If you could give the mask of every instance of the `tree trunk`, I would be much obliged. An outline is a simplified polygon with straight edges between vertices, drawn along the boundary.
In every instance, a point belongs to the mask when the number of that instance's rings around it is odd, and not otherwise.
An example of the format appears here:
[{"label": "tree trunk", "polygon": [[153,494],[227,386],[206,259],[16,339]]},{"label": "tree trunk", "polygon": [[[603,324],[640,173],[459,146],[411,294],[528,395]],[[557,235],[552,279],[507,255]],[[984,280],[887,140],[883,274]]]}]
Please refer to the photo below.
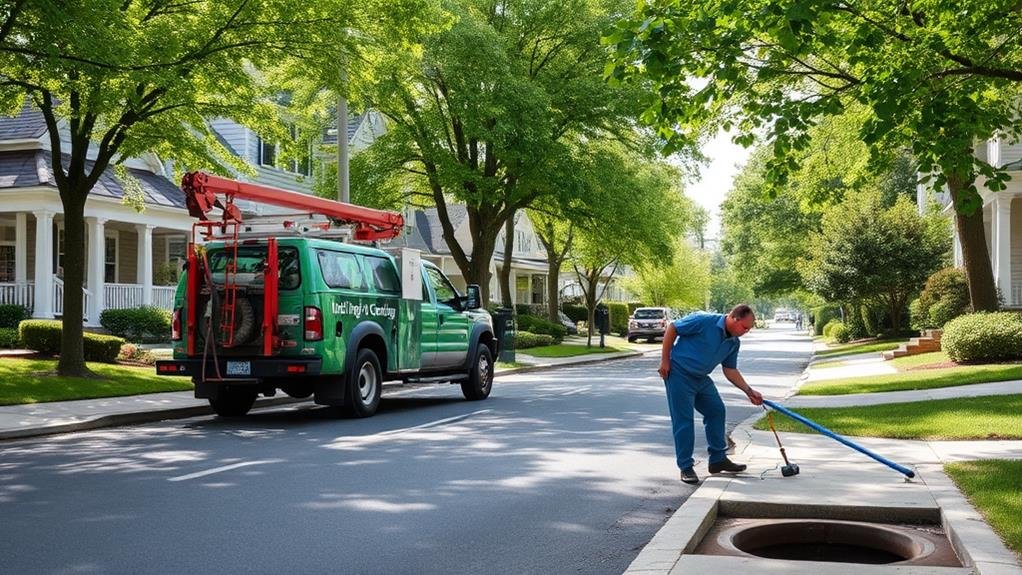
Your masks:
[{"label": "tree trunk", "polygon": [[[93,375],[85,366],[83,343],[83,320],[84,316],[83,295],[85,264],[85,238],[84,207],[87,193],[72,189],[60,192],[64,212],[65,246],[63,264],[63,277],[64,285],[61,348],[57,370],[59,375],[66,376],[87,377]],[[55,243],[54,250],[59,249]]]},{"label": "tree trunk", "polygon": [[486,233],[474,236],[471,257],[466,268],[460,268],[467,283],[480,285],[481,297],[483,302],[490,302],[490,264],[495,250],[496,234]]},{"label": "tree trunk", "polygon": [[505,221],[505,236],[503,260],[502,268],[499,273],[499,280],[502,304],[506,308],[513,308],[514,304],[514,287],[510,285],[511,267],[511,263],[513,251],[514,235],[514,215],[512,212]]},{"label": "tree trunk", "polygon": [[[956,227],[961,247],[971,304],[974,311],[995,311],[999,306],[985,234],[985,228],[983,220],[983,212],[980,207],[970,215],[962,214],[956,209],[955,215]],[[966,184],[959,176],[948,176],[948,185],[954,204],[957,208],[965,191]]]},{"label": "tree trunk", "polygon": [[558,258],[551,256],[548,251],[548,279],[547,281],[548,317],[552,323],[560,324],[559,311],[559,293],[558,280],[561,266],[561,262]]}]

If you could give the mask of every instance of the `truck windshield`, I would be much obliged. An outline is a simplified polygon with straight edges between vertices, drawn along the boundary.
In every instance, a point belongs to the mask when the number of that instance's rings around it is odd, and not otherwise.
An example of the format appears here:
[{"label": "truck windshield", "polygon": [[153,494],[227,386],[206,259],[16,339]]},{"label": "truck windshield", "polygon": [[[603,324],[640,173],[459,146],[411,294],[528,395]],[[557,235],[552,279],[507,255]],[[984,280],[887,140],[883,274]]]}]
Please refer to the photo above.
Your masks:
[{"label": "truck windshield", "polygon": [[[250,286],[263,284],[267,260],[267,246],[256,246],[239,246],[237,251],[236,274],[235,280],[237,284]],[[298,253],[294,248],[280,247],[278,251],[279,289],[287,290],[296,289],[300,284],[300,273]],[[210,253],[209,263],[214,282],[222,285],[225,281],[224,276],[227,265],[232,255],[231,250],[219,249]]]}]

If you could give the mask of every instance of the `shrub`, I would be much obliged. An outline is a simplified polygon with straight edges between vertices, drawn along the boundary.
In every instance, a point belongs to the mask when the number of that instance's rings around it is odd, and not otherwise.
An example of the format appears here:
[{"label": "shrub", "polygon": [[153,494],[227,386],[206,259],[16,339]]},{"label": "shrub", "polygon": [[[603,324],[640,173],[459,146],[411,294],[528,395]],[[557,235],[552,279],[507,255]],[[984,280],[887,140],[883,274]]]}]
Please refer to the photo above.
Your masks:
[{"label": "shrub", "polygon": [[840,312],[838,306],[834,305],[823,305],[811,309],[810,312],[813,318],[815,335],[825,335],[824,330],[825,326],[831,321],[840,317]]},{"label": "shrub", "polygon": [[1022,359],[1022,314],[1015,312],[995,312],[993,313],[976,313],[959,316],[945,324],[941,340],[941,346],[951,360],[960,363]]},{"label": "shrub", "polygon": [[825,324],[820,334],[827,338],[832,338],[832,332],[835,327],[839,325],[843,325],[843,323],[840,319],[832,319]]},{"label": "shrub", "polygon": [[544,334],[536,334],[526,331],[517,331],[515,335],[515,349],[524,349],[549,345],[553,345],[554,341],[552,336]]},{"label": "shrub", "polygon": [[20,347],[20,337],[16,328],[0,327],[0,348],[4,348],[11,349]]},{"label": "shrub", "polygon": [[84,360],[89,361],[108,363],[115,363],[121,347],[126,341],[120,337],[88,333],[83,334]]},{"label": "shrub", "polygon": [[33,350],[43,355],[55,355],[60,352],[62,325],[60,320],[24,320],[19,325],[19,337],[24,346],[28,349]]},{"label": "shrub", "polygon": [[852,333],[848,326],[843,323],[839,322],[831,328],[830,336],[839,343],[846,343],[852,339]]},{"label": "shrub", "polygon": [[107,309],[102,312],[100,318],[100,324],[114,335],[135,342],[158,342],[169,341],[170,335],[172,314],[168,311],[154,306],[143,306],[138,308],[122,309]]},{"label": "shrub", "polygon": [[155,358],[151,352],[136,345],[131,343],[127,343],[122,345],[116,359],[120,361],[129,361],[141,363],[148,365],[155,365]]},{"label": "shrub", "polygon": [[948,321],[969,312],[970,306],[969,292],[965,274],[962,270],[955,268],[944,268],[931,275],[927,280],[925,286],[916,303],[916,312],[912,317],[912,326],[918,329],[935,328],[943,327]]},{"label": "shrub", "polygon": [[30,318],[28,310],[23,306],[16,304],[4,304],[0,306],[0,328],[17,328],[20,322]]},{"label": "shrub", "polygon": [[628,319],[630,315],[628,305],[624,303],[616,302],[609,302],[605,304],[609,310],[610,332],[621,336],[626,336],[628,329]]},{"label": "shrub", "polygon": [[577,323],[580,322],[584,322],[588,320],[588,309],[584,306],[579,305],[563,304],[561,309],[571,320]]},{"label": "shrub", "polygon": [[554,323],[542,318],[529,315],[519,315],[517,319],[517,328],[522,331],[529,332],[535,334],[543,334],[552,336],[555,343],[560,343],[567,334],[566,328],[562,325]]},{"label": "shrub", "polygon": [[[19,336],[25,347],[44,355],[56,355],[60,353],[61,345],[62,323],[58,320],[25,320],[19,326]],[[109,363],[113,363],[116,359],[124,340],[118,337],[90,333],[86,332],[83,336],[83,353],[85,361],[95,361]]]}]

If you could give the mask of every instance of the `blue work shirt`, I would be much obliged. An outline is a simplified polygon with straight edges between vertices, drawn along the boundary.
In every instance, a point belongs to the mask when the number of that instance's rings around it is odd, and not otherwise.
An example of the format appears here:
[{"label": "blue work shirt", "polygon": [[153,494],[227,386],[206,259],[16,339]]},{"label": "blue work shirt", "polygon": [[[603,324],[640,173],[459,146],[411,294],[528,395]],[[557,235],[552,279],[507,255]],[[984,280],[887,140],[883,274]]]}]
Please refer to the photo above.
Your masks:
[{"label": "blue work shirt", "polygon": [[672,368],[677,367],[691,375],[701,376],[708,375],[719,365],[728,368],[736,369],[740,341],[738,337],[728,336],[725,327],[725,315],[701,312],[694,312],[674,322],[674,326],[678,336],[674,343],[670,356]]}]

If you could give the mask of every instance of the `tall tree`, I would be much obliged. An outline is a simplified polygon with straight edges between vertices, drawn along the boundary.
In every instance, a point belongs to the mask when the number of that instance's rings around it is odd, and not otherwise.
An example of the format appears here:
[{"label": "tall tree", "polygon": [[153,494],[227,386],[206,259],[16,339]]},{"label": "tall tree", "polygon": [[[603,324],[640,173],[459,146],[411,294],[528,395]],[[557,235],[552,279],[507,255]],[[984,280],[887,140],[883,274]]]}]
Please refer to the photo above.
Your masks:
[{"label": "tall tree", "polygon": [[884,206],[879,191],[857,195],[828,211],[824,218],[821,232],[813,238],[809,257],[800,267],[810,290],[832,301],[856,302],[875,301],[886,307],[895,331],[900,330],[902,313],[912,296],[920,292],[928,276],[946,264],[950,253],[950,241],[946,233],[947,223],[943,216],[931,210],[928,216],[921,216],[913,203],[904,197],[899,197],[893,206]]},{"label": "tall tree", "polygon": [[672,256],[669,263],[649,261],[637,264],[634,268],[635,274],[623,281],[624,287],[636,295],[641,302],[650,306],[671,307],[690,310],[701,309],[706,305],[710,284],[710,259],[707,253],[691,245],[688,239],[679,237],[674,243]]},{"label": "tall tree", "polygon": [[769,181],[783,184],[796,162],[793,154],[810,144],[809,128],[822,118],[841,114],[853,102],[863,106],[868,116],[859,133],[874,157],[896,148],[910,147],[922,173],[935,173],[932,185],[947,188],[952,197],[973,306],[978,310],[996,309],[997,301],[983,224],[977,177],[992,191],[1003,189],[1007,175],[972,154],[974,143],[997,135],[1016,140],[1022,128],[1018,106],[1022,77],[1022,11],[1001,3],[881,0],[867,4],[810,0],[738,0],[731,2],[665,0],[640,2],[634,17],[623,22],[606,40],[616,48],[617,61],[607,75],[616,80],[631,80],[657,88],[658,99],[650,101],[645,116],[675,148],[690,141],[701,130],[720,127],[738,129],[738,142],[750,144],[759,132],[765,134],[774,151],[766,172]]},{"label": "tall tree", "polygon": [[[607,55],[598,41],[624,3],[613,0],[520,0],[513,2],[485,0],[450,0],[446,5],[456,20],[448,30],[423,38],[423,51],[395,51],[370,85],[370,104],[389,118],[394,141],[404,145],[386,166],[400,165],[391,174],[414,174],[423,184],[425,198],[436,206],[446,243],[467,282],[480,284],[488,300],[490,269],[497,238],[511,214],[529,206],[553,189],[546,184],[558,170],[552,168],[580,138],[630,137],[636,105],[633,88],[609,87],[600,77]],[[465,203],[473,243],[470,249],[457,243],[447,207],[451,202]]]},{"label": "tall tree", "polygon": [[0,35],[0,111],[17,111],[26,96],[42,113],[49,131],[51,166],[63,206],[67,241],[62,344],[58,372],[64,375],[87,375],[83,358],[82,335],[85,230],[83,214],[88,194],[109,166],[150,151],[190,168],[220,168],[236,161],[204,124],[207,118],[228,117],[278,139],[287,139],[271,94],[277,90],[263,82],[256,70],[273,68],[288,60],[303,60],[306,74],[322,73],[342,53],[358,54],[359,48],[375,40],[429,25],[429,0],[328,0],[313,3],[290,0],[251,2],[244,0],[183,2],[104,0],[81,2],[42,1],[6,3]]}]

